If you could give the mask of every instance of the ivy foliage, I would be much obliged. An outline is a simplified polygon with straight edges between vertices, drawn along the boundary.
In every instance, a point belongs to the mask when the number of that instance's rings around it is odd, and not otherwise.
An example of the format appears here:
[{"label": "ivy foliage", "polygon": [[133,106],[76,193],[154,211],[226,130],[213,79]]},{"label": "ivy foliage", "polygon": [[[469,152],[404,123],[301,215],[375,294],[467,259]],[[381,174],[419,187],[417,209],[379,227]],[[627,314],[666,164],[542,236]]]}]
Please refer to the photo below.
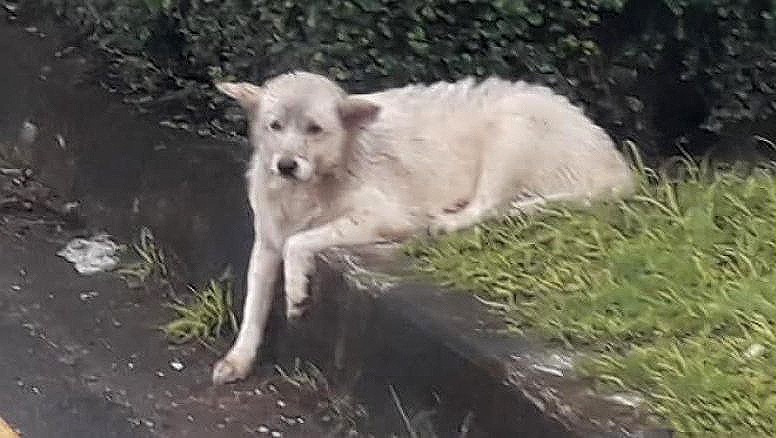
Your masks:
[{"label": "ivy foliage", "polygon": [[199,130],[203,135],[219,131],[234,133],[244,129],[242,118],[212,89],[213,80],[236,79],[258,81],[296,67],[326,74],[355,92],[406,84],[493,74],[542,82],[584,105],[593,118],[621,139],[635,139],[649,154],[658,144],[673,150],[673,144],[702,132],[717,133],[737,123],[770,119],[776,110],[776,0],[305,0],[42,0],[45,5],[112,55],[109,86],[126,94],[128,101],[144,105],[162,105],[178,114],[171,125]]}]

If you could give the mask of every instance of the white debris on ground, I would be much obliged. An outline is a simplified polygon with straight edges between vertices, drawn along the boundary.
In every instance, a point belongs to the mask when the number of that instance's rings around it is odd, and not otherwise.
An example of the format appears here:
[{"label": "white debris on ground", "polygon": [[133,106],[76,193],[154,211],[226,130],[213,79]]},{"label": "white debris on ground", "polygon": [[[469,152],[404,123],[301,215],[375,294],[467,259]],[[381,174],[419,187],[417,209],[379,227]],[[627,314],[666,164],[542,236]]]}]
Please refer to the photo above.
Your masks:
[{"label": "white debris on ground", "polygon": [[112,270],[119,264],[119,258],[117,254],[120,248],[116,243],[112,242],[107,234],[98,234],[88,239],[84,238],[77,238],[72,240],[61,250],[57,252],[57,255],[62,257],[72,263],[77,272],[84,275],[91,275],[99,272],[103,272]]},{"label": "white debris on ground", "polygon": [[185,366],[184,365],[181,361],[177,360],[174,360],[170,362],[170,367],[176,371],[180,371],[179,372],[183,370]]}]

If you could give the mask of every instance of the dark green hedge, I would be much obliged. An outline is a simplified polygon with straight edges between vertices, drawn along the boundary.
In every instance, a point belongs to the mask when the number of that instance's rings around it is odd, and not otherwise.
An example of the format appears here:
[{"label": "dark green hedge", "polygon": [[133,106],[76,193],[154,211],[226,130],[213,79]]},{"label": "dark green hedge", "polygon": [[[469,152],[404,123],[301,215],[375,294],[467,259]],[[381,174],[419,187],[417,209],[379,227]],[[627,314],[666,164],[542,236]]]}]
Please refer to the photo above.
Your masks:
[{"label": "dark green hedge", "polygon": [[261,79],[296,67],[324,73],[343,82],[353,92],[414,82],[496,74],[512,78],[525,78],[546,83],[584,105],[589,113],[620,139],[634,138],[650,153],[658,145],[665,151],[676,143],[703,132],[715,133],[737,122],[771,119],[776,109],[776,0],[333,0],[329,1],[249,0],[41,0],[112,54],[110,85],[128,94],[129,101],[161,105],[180,113],[177,118],[183,126],[194,126],[202,132],[242,130],[239,114],[228,109],[226,101],[215,97],[210,83],[215,79]]}]

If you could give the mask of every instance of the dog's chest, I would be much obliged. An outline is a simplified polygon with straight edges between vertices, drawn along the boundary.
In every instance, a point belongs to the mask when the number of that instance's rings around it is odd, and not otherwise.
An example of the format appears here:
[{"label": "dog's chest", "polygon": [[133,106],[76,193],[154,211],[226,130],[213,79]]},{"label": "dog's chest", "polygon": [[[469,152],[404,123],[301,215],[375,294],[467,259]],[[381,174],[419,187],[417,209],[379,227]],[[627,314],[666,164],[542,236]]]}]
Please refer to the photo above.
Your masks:
[{"label": "dog's chest", "polygon": [[265,213],[270,215],[278,230],[285,237],[318,224],[325,215],[327,205],[315,193],[300,186],[294,186],[271,191],[268,195]]}]

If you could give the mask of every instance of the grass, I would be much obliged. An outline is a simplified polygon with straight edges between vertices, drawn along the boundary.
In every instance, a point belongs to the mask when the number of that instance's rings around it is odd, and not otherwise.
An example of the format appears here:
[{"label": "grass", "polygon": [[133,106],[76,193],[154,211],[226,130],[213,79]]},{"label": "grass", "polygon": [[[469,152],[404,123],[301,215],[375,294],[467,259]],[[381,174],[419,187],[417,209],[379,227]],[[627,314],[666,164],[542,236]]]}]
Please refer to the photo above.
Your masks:
[{"label": "grass", "polygon": [[[350,395],[341,391],[336,393],[321,370],[310,362],[304,362],[297,357],[292,367],[285,369],[279,365],[275,366],[276,372],[281,380],[299,390],[314,394],[317,400],[317,408],[316,417],[329,417],[333,427],[332,433],[326,436],[334,436],[340,434],[344,436],[374,436],[367,433],[358,434],[359,430],[368,423],[369,415],[364,406],[359,403]],[[435,407],[416,411],[414,414],[408,411],[394,386],[388,383],[387,390],[395,408],[403,423],[404,431],[409,438],[437,438],[441,436],[437,431],[433,420],[438,415]],[[459,425],[459,432],[455,438],[467,438],[473,417],[473,412],[468,412]],[[439,397],[433,393],[435,399],[439,404]]]},{"label": "grass", "polygon": [[169,270],[167,264],[167,259],[165,253],[157,243],[153,234],[149,228],[143,227],[140,231],[139,240],[131,245],[134,254],[138,259],[136,262],[125,264],[115,271],[127,282],[130,287],[138,287],[153,278],[163,282],[167,282],[169,278]]},{"label": "grass", "polygon": [[163,326],[162,330],[170,341],[174,343],[184,343],[192,341],[199,341],[208,346],[228,331],[235,332],[238,325],[233,311],[232,294],[232,281],[225,277],[223,280],[210,280],[206,286],[198,290],[190,286],[192,294],[189,303],[173,303],[167,305],[176,312],[176,318]]},{"label": "grass", "polygon": [[684,174],[680,179],[656,176],[654,171],[642,168],[642,186],[635,196],[625,201],[604,203],[583,211],[558,205],[535,217],[514,217],[482,225],[435,242],[416,241],[408,245],[407,252],[416,259],[417,268],[437,282],[474,292],[502,312],[514,331],[530,331],[588,353],[578,367],[585,374],[593,377],[604,389],[641,391],[651,410],[668,420],[680,434],[767,437],[776,435],[776,187],[773,165],[746,173],[731,169],[712,171],[708,165],[682,161]]},{"label": "grass", "polygon": [[124,264],[116,271],[127,283],[128,287],[135,288],[150,284],[164,287],[172,303],[165,304],[175,312],[175,319],[160,327],[170,342],[180,344],[197,340],[210,349],[217,339],[230,332],[236,332],[238,325],[233,311],[231,271],[229,267],[218,279],[212,279],[203,287],[199,289],[189,286],[190,296],[186,298],[180,298],[174,288],[171,279],[171,274],[166,254],[148,227],[143,227],[136,242],[130,246],[136,261]]},{"label": "grass", "polygon": [[333,436],[341,434],[345,436],[356,436],[358,427],[368,418],[368,413],[363,405],[359,403],[349,394],[336,391],[329,383],[325,375],[312,363],[296,358],[293,367],[287,370],[278,365],[274,366],[281,380],[299,390],[314,394],[313,398],[317,399],[317,404],[315,416],[319,418],[328,418],[333,430],[326,436]]}]

